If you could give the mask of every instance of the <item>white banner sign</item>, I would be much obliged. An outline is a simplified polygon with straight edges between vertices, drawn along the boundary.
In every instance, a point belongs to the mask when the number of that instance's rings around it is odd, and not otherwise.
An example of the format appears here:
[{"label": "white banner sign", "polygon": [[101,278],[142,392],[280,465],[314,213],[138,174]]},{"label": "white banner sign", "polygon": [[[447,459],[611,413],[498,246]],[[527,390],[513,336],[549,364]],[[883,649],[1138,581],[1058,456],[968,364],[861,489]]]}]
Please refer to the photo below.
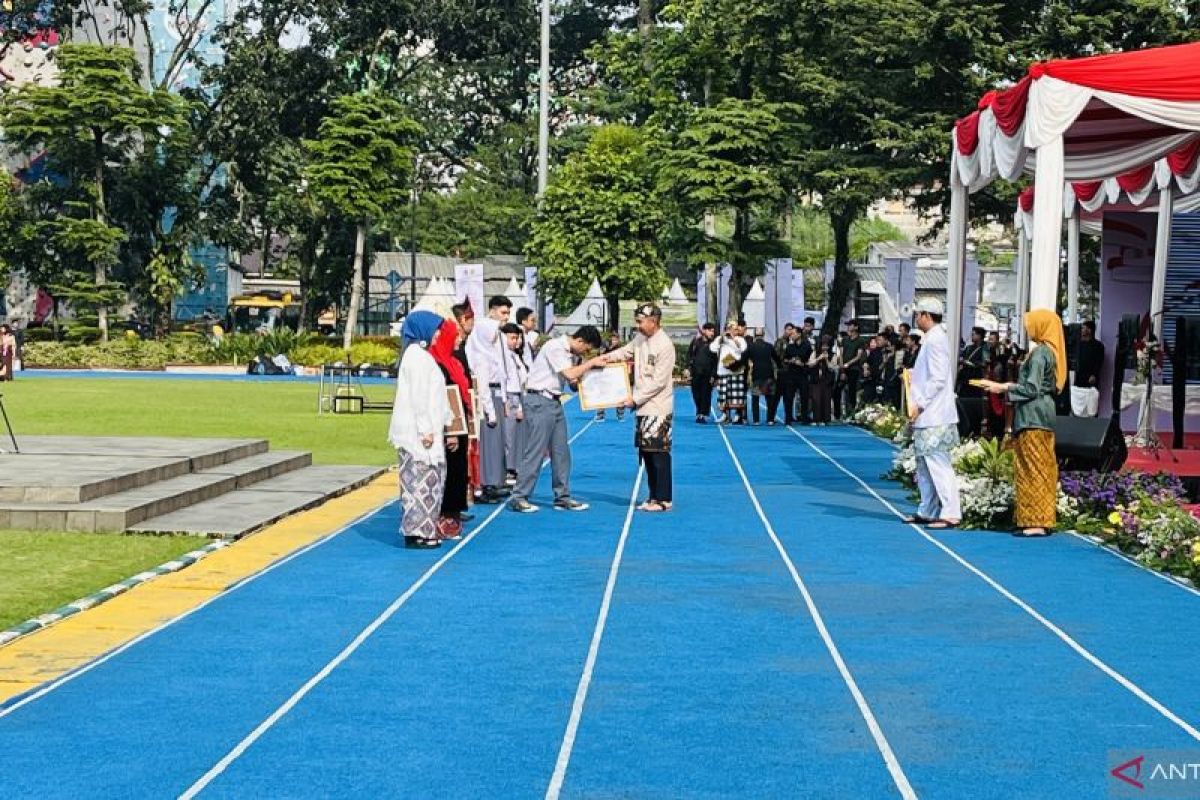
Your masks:
[{"label": "white banner sign", "polygon": [[469,300],[472,309],[477,316],[486,316],[487,310],[484,295],[484,268],[482,264],[457,264],[455,268],[455,294],[457,303]]}]

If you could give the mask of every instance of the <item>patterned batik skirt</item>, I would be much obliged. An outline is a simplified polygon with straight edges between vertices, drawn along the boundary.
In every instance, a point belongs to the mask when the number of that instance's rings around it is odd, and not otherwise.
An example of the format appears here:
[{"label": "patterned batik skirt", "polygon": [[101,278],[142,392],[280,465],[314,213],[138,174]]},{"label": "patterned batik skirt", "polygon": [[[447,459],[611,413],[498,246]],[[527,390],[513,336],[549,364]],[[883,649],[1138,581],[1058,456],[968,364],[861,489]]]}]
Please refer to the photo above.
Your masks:
[{"label": "patterned batik skirt", "polygon": [[936,453],[950,453],[960,442],[957,425],[951,424],[912,429],[914,454],[919,457],[923,457]]},{"label": "patterned batik skirt", "polygon": [[1016,434],[1014,447],[1016,492],[1015,523],[1018,528],[1041,528],[1052,529],[1056,524],[1058,474],[1053,431],[1039,429],[1025,429]]},{"label": "patterned batik skirt", "polygon": [[425,539],[439,539],[438,523],[446,473],[446,464],[429,464],[416,458],[402,449],[399,455],[401,500],[403,508],[401,531],[405,537],[417,537]]},{"label": "patterned batik skirt", "polygon": [[719,377],[718,385],[722,407],[726,409],[745,409],[747,391],[745,374],[728,374]]},{"label": "patterned batik skirt", "polygon": [[640,451],[649,452],[671,452],[673,413],[665,416],[642,416],[636,417],[635,435],[635,445]]}]

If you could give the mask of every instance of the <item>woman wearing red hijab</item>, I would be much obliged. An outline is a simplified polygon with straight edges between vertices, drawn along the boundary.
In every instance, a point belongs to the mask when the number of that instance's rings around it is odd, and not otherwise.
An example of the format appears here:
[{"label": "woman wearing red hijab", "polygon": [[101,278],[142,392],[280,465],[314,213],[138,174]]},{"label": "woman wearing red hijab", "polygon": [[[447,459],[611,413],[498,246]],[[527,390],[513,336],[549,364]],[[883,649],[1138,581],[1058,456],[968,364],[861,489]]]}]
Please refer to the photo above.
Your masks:
[{"label": "woman wearing red hijab", "polygon": [[[459,445],[452,451],[447,451],[447,473],[441,508],[441,516],[438,525],[441,536],[448,539],[460,538],[463,516],[467,510],[468,482],[468,435],[447,438],[457,439]],[[471,414],[470,397],[470,384],[462,365],[453,353],[462,336],[460,329],[454,320],[445,320],[440,327],[440,334],[428,350],[443,373],[447,387],[457,387],[466,413]]]}]

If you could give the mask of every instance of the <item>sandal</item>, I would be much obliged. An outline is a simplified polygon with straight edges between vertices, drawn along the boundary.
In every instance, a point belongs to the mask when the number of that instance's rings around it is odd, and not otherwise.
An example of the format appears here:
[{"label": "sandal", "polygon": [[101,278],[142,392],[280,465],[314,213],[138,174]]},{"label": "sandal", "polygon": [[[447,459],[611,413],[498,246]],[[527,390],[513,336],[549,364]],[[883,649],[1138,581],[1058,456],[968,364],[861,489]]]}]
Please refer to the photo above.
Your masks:
[{"label": "sandal", "polygon": [[906,524],[925,525],[933,521],[933,520],[915,514],[904,517],[902,521]]},{"label": "sandal", "polygon": [[1025,529],[1014,532],[1013,535],[1020,538],[1039,538],[1048,537],[1052,535],[1051,531],[1043,529],[1037,532],[1032,532]]},{"label": "sandal", "polygon": [[645,512],[656,513],[660,513],[670,511],[672,506],[670,503],[663,503],[658,501],[650,500],[638,506],[638,509]]},{"label": "sandal", "polygon": [[931,530],[946,530],[958,528],[960,522],[954,522],[942,519],[938,519],[927,523],[925,527]]}]

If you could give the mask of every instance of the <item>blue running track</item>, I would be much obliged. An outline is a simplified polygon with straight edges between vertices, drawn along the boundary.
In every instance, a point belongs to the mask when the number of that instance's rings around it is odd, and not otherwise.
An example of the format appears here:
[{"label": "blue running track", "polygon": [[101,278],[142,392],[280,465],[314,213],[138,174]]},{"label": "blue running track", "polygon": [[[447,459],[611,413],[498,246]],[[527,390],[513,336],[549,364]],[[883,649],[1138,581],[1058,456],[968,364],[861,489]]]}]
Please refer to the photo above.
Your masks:
[{"label": "blue running track", "polygon": [[549,510],[549,475],[537,487],[543,511],[527,516],[483,507],[462,543],[427,553],[398,547],[396,504],[390,505],[51,690],[0,706],[0,796],[7,798],[175,797],[620,798],[928,797],[935,798],[1105,797],[1113,787],[1113,753],[1156,748],[1199,751],[1200,596],[1069,534],[1036,541],[982,532],[924,532],[902,523],[896,513],[911,510],[901,489],[880,479],[894,453],[888,445],[851,428],[718,427],[692,424],[688,398],[680,393],[675,445],[676,509],[666,515],[631,512],[646,486],[633,454],[631,421],[592,423],[575,408],[573,492],[593,505],[579,515]]}]

